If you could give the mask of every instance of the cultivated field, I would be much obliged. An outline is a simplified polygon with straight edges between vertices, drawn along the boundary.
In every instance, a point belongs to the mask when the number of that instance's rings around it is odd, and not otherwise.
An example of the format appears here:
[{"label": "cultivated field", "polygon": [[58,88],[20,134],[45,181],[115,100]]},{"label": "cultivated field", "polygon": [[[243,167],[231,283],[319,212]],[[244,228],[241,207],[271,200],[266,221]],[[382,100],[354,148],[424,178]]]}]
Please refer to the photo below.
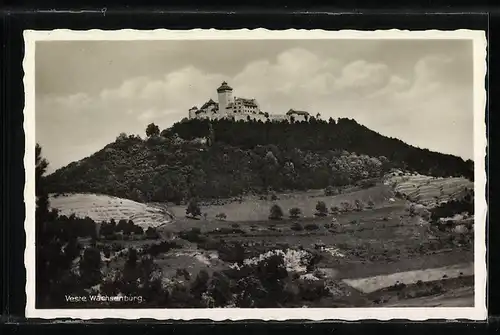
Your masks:
[{"label": "cultivated field", "polygon": [[451,198],[455,197],[466,189],[473,189],[474,185],[473,182],[463,178],[440,178],[414,174],[406,174],[394,173],[386,177],[385,183],[392,186],[395,192],[398,192],[408,197],[411,201],[423,204],[430,205],[447,201]]},{"label": "cultivated field", "polygon": [[171,219],[167,212],[160,208],[140,203],[130,200],[105,195],[87,194],[65,194],[57,196],[50,195],[50,207],[58,209],[60,214],[68,216],[72,214],[82,218],[88,217],[97,222],[108,221],[113,219],[117,222],[122,219],[129,220],[133,220],[135,224],[143,228],[152,227],[157,227],[169,223]]}]

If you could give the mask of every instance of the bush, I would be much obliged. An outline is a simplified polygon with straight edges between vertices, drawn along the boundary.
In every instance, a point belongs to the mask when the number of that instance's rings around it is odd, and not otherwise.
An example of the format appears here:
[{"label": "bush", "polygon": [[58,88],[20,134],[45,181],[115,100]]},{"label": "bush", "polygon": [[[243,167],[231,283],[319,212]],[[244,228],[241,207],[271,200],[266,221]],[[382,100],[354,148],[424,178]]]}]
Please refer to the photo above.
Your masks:
[{"label": "bush", "polygon": [[300,298],[307,301],[313,301],[318,300],[329,295],[329,291],[326,289],[325,284],[323,280],[316,280],[312,281],[304,280],[299,285]]},{"label": "bush", "polygon": [[231,262],[242,263],[246,257],[246,253],[243,245],[239,242],[226,243],[222,242],[218,244],[217,249],[220,259],[226,262]]},{"label": "bush", "polygon": [[191,278],[191,276],[189,272],[184,268],[178,268],[176,271],[176,277],[183,278],[186,280],[190,280]]},{"label": "bush", "polygon": [[343,212],[347,212],[351,210],[352,208],[351,204],[348,202],[342,202],[341,205],[342,206],[342,210]]},{"label": "bush", "polygon": [[292,230],[295,231],[302,231],[304,229],[300,223],[296,222],[294,222],[291,227]]},{"label": "bush", "polygon": [[369,179],[367,180],[362,180],[359,182],[359,186],[364,189],[365,189],[376,186],[377,182],[377,179]]},{"label": "bush", "polygon": [[319,226],[317,224],[313,223],[309,223],[304,226],[304,229],[308,231],[318,230],[319,228]]},{"label": "bush", "polygon": [[290,218],[295,219],[299,217],[301,213],[301,210],[299,208],[295,207],[293,209],[292,207],[289,211]]},{"label": "bush", "polygon": [[338,194],[338,192],[333,186],[329,186],[324,190],[325,196],[332,196]]},{"label": "bush", "polygon": [[187,231],[184,231],[179,234],[179,237],[186,240],[190,242],[196,243],[201,242],[204,240],[203,236],[201,236],[201,230],[198,228],[192,228],[192,229],[186,232]]},{"label": "bush", "polygon": [[269,219],[274,220],[281,220],[283,216],[283,211],[282,211],[281,207],[276,204],[275,204],[271,207],[270,212],[270,214]]},{"label": "bush", "polygon": [[327,206],[326,206],[325,202],[319,200],[316,206],[316,211],[315,215],[320,216],[326,216],[328,212]]},{"label": "bush", "polygon": [[222,228],[217,228],[216,230],[209,232],[207,233],[209,234],[245,234],[246,232],[241,229],[237,228],[234,228],[224,227]]},{"label": "bush", "polygon": [[439,294],[444,292],[445,291],[442,285],[437,283],[435,284],[433,284],[431,288],[431,293],[434,294]]},{"label": "bush", "polygon": [[144,254],[148,254],[154,257],[161,253],[165,253],[173,249],[178,249],[182,247],[182,246],[172,241],[163,241],[162,243],[156,244],[151,245],[144,248],[143,251]]},{"label": "bush", "polygon": [[340,208],[337,206],[332,206],[330,209],[331,213],[334,214],[338,214],[340,212]]}]

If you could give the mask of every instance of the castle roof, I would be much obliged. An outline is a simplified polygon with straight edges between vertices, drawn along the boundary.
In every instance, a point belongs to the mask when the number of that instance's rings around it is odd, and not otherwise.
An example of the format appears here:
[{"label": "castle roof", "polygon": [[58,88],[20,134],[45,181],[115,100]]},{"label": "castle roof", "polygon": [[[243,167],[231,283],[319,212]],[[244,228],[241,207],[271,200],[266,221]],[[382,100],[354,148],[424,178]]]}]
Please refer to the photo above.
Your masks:
[{"label": "castle roof", "polygon": [[217,92],[232,91],[233,89],[227,84],[228,83],[224,81],[221,85],[217,90]]},{"label": "castle roof", "polygon": [[254,107],[258,107],[254,99],[236,98],[235,100],[238,102],[240,102],[245,106]]},{"label": "castle roof", "polygon": [[219,105],[216,102],[211,99],[208,102],[204,103],[200,109],[204,109],[212,105]]},{"label": "castle roof", "polygon": [[291,109],[285,114],[290,115],[294,114],[299,115],[307,115],[308,117],[309,113],[305,111],[302,111]]},{"label": "castle roof", "polygon": [[193,106],[190,110],[197,110],[198,109],[197,106]]}]

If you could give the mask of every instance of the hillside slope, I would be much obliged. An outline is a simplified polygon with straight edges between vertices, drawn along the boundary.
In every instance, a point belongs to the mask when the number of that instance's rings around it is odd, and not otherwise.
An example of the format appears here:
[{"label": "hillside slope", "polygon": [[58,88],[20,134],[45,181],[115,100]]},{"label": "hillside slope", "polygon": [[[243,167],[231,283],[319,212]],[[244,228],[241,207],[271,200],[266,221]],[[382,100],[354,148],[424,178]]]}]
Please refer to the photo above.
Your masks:
[{"label": "hillside slope", "polygon": [[[143,202],[179,202],[193,197],[208,198],[218,198],[238,196],[242,194],[264,194],[270,189],[277,191],[319,189],[329,186],[341,186],[348,185],[370,178],[380,178],[392,168],[397,167],[437,176],[471,176],[472,163],[454,156],[441,154],[412,147],[398,140],[386,138],[351,120],[341,120],[329,123],[316,121],[299,124],[250,122],[232,122],[225,120],[210,123],[198,120],[176,123],[172,128],[164,130],[160,136],[152,136],[145,140],[132,136],[122,136],[88,158],[70,164],[47,177],[47,184],[50,192],[73,192],[106,194]],[[198,140],[201,136],[208,139],[208,144]]]},{"label": "hillside slope", "polygon": [[405,196],[408,200],[425,205],[437,205],[448,201],[451,199],[459,199],[466,195],[468,191],[474,189],[474,183],[462,177],[446,178],[436,177],[398,172],[389,174],[385,178],[384,183],[393,187],[395,192]]},{"label": "hillside slope", "polygon": [[50,202],[50,207],[58,210],[59,214],[69,216],[73,214],[77,217],[82,218],[88,217],[96,222],[107,222],[112,219],[117,222],[122,219],[127,220],[131,220],[137,225],[145,229],[149,227],[156,227],[170,222],[171,218],[165,210],[133,201],[104,195],[90,194],[64,194],[56,196],[52,195],[49,200]]}]

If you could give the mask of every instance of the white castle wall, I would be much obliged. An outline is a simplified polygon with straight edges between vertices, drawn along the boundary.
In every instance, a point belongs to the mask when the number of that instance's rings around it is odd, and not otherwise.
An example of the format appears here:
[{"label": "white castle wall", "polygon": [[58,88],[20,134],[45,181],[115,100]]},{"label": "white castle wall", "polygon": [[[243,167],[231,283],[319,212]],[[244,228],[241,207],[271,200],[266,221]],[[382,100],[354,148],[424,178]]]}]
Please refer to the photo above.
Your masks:
[{"label": "white castle wall", "polygon": [[[218,92],[218,104],[210,105],[203,109],[198,111],[191,109],[189,111],[189,118],[210,119],[214,120],[228,118],[238,121],[256,120],[264,122],[271,121],[275,122],[286,121],[290,122],[292,118],[297,122],[307,121],[307,116],[299,114],[285,115],[287,114],[276,114],[266,117],[260,110],[259,104],[255,99],[251,99],[256,106],[247,106],[248,103],[244,102],[243,98],[233,98],[232,90],[229,89]],[[224,82],[223,85],[228,84]],[[210,104],[213,101],[209,101]]]},{"label": "white castle wall", "polygon": [[[248,119],[258,121],[267,122],[268,120],[274,122],[288,121],[289,122],[291,121],[291,117],[287,115],[275,114],[271,115],[267,118],[265,115],[257,113],[248,112],[230,113],[226,115],[218,112],[207,111],[203,111],[195,115],[195,116],[190,113],[190,118],[192,118],[218,120],[226,118],[231,119],[235,121],[248,121]],[[294,115],[294,122],[300,122],[307,121],[305,115]]]},{"label": "white castle wall", "polygon": [[246,112],[247,113],[234,113],[234,114],[230,116],[233,117],[235,121],[241,121],[239,120],[247,121],[249,116],[251,120],[266,122],[267,121],[267,117],[266,119],[265,115]]},{"label": "white castle wall", "polygon": [[288,115],[288,119],[291,119],[291,116],[293,116],[294,121],[296,122],[300,122],[307,121],[306,118],[306,116],[302,115],[292,114],[294,115],[289,116]]}]

